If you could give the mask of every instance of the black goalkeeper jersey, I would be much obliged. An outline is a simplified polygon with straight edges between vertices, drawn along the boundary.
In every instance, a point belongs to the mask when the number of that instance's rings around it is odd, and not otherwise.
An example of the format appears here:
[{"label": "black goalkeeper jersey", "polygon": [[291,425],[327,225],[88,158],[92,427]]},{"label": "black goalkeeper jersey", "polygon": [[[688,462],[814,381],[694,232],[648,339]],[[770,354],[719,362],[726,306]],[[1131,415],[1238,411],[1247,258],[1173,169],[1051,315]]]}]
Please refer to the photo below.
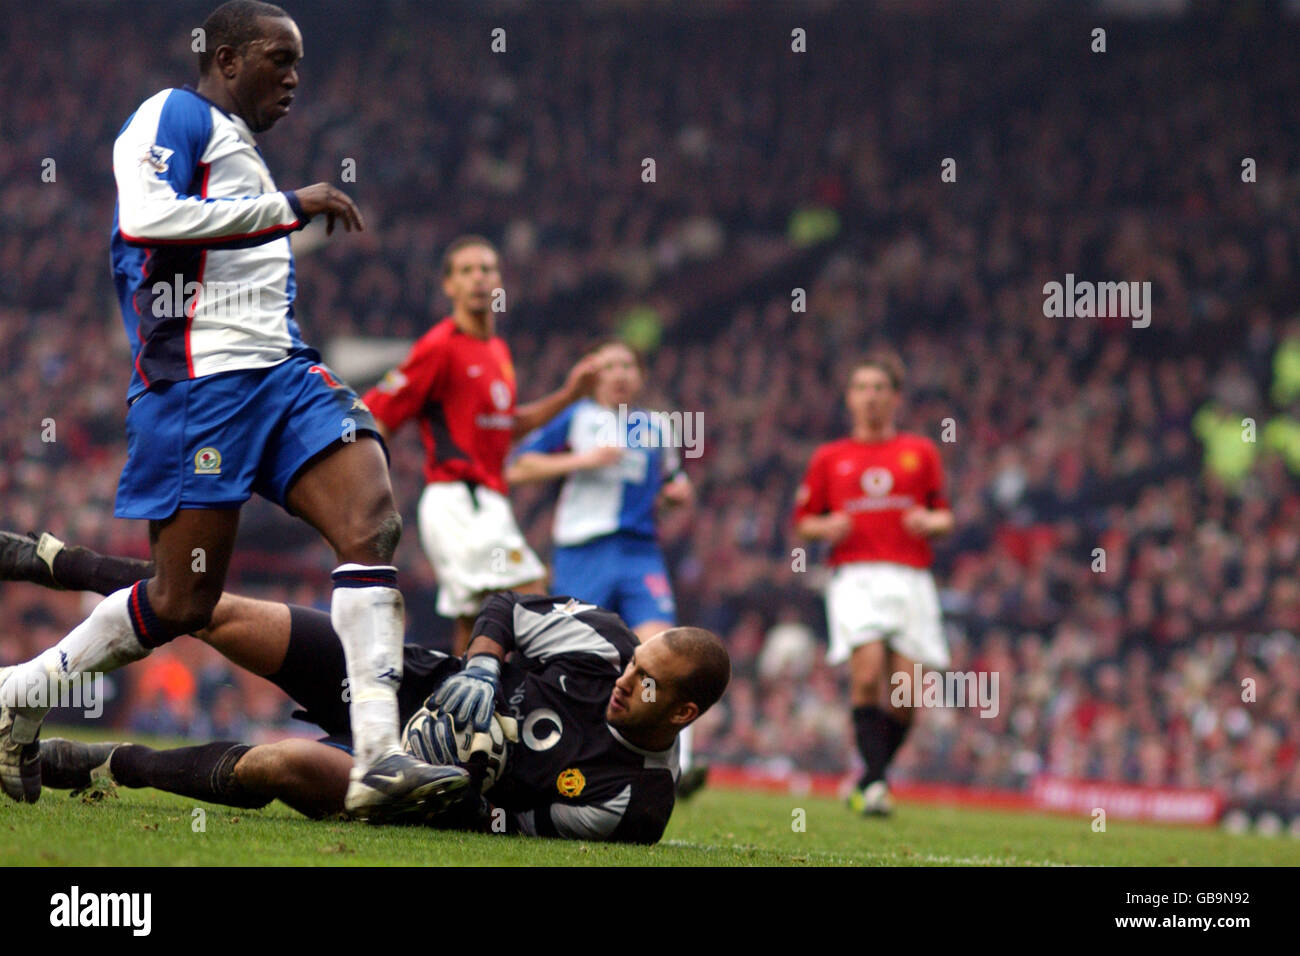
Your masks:
[{"label": "black goalkeeper jersey", "polygon": [[[506,811],[507,831],[566,838],[652,843],[661,838],[673,808],[678,767],[678,746],[657,753],[634,747],[605,722],[605,710],[616,682],[639,644],[635,636],[615,613],[563,596],[539,596],[503,592],[488,598],[476,623],[474,635],[484,634],[514,653],[501,667],[501,694],[497,706],[518,720],[520,740],[510,746],[504,775],[485,796],[493,807]],[[326,729],[330,743],[350,747],[350,733],[347,672],[342,645],[332,629],[328,612],[291,606],[291,636],[284,664],[269,678],[304,707],[297,715]],[[463,659],[407,643],[398,698],[403,726],[444,681],[464,667]]]},{"label": "black goalkeeper jersey", "polygon": [[522,595],[505,591],[486,600],[473,633],[487,636],[516,654],[502,666],[500,709],[518,720],[519,741],[511,746],[504,775],[486,795],[489,802],[507,812],[511,830],[538,835],[580,839],[651,843],[660,840],[673,809],[678,765],[678,744],[665,751],[648,751],[632,745],[605,721],[605,712],[615,683],[632,657],[639,641],[620,618],[610,611],[563,596]]}]

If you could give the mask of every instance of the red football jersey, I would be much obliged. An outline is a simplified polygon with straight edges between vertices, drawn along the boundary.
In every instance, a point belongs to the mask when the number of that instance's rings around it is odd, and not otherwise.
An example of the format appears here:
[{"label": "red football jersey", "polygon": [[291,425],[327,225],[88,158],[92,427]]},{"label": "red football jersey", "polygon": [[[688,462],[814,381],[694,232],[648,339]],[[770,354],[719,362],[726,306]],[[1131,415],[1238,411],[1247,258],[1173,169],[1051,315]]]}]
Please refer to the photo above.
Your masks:
[{"label": "red football jersey", "polygon": [[502,338],[479,339],[460,330],[449,316],[420,337],[401,366],[392,371],[363,397],[374,416],[392,433],[411,417],[417,417],[426,452],[425,473],[426,482],[470,480],[505,494],[507,489],[503,474],[504,462],[511,444],[516,396],[516,382],[509,350]]},{"label": "red football jersey", "polygon": [[831,549],[829,561],[832,565],[868,561],[883,561],[925,568],[932,564],[933,556],[928,540],[910,533],[903,528],[902,514],[914,506],[936,509],[949,507],[943,495],[942,465],[935,444],[922,436],[901,433],[888,440],[866,442],[848,438],[822,445],[815,451],[797,495],[794,519],[840,511],[853,518],[853,531]]}]

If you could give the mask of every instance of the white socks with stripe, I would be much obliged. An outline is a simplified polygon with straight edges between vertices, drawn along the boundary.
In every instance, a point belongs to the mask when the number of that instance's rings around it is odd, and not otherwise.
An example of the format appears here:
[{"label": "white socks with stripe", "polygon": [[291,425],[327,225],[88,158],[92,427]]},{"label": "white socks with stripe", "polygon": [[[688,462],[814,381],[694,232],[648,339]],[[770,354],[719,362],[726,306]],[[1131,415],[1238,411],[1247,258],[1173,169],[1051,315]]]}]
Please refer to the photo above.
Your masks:
[{"label": "white socks with stripe", "polygon": [[[52,647],[14,669],[0,688],[0,704],[14,708],[13,741],[20,743],[31,743],[52,702],[68,699],[64,688],[78,675],[108,672],[145,657],[150,652],[138,640],[127,606],[133,589],[128,587],[113,593],[96,606],[88,618]],[[22,701],[29,701],[37,706],[22,706]]]},{"label": "white socks with stripe", "polygon": [[331,622],[343,645],[348,672],[350,697],[349,709],[354,755],[354,768],[367,769],[385,755],[401,749],[397,692],[403,667],[404,601],[396,585],[396,567],[344,564],[332,572],[334,587],[331,605]]}]

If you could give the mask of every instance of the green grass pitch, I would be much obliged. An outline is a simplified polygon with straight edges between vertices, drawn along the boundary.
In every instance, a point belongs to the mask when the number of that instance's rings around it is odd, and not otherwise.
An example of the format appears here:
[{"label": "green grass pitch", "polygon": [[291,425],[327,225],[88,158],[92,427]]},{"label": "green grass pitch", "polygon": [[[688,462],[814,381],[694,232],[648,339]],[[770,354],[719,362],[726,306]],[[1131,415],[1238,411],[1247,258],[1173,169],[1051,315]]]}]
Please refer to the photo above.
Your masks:
[{"label": "green grass pitch", "polygon": [[[1300,865],[1300,840],[1285,836],[1229,835],[1218,830],[1109,821],[1106,832],[1093,832],[1091,819],[904,804],[887,820],[857,818],[838,800],[706,789],[694,799],[678,805],[664,840],[655,847],[630,847],[492,835],[448,833],[409,827],[381,827],[346,821],[310,821],[277,802],[258,812],[219,807],[155,791],[120,789],[95,800],[48,789],[35,805],[19,805],[0,796],[0,866],[115,865],[131,866],[422,865],[859,866],[882,865],[1211,865]],[[204,832],[195,832],[196,807],[204,810]]]}]

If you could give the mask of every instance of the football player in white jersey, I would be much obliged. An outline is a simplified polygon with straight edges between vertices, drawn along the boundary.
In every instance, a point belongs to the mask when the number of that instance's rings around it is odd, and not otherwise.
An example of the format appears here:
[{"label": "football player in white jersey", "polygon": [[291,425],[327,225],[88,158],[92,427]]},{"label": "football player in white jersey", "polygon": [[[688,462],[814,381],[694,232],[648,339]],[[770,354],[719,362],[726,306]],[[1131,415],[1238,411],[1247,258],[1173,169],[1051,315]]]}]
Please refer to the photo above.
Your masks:
[{"label": "football player in white jersey", "polygon": [[128,459],[119,484],[116,516],[148,520],[155,576],[110,594],[80,626],[34,660],[0,671],[0,786],[12,799],[33,802],[41,792],[38,732],[54,687],[83,674],[115,669],[145,656],[155,647],[206,626],[223,591],[241,506],[254,492],[274,501],[318,529],[337,555],[331,617],[346,654],[355,755],[346,797],[347,810],[369,819],[404,813],[469,783],[459,768],[432,767],[402,752],[396,691],[401,677],[404,609],[391,561],[401,532],[382,442],[365,404],[302,342],[294,315],[295,279],[289,235],[320,215],[349,231],[363,229],[361,213],[349,198],[326,182],[279,192],[253,139],[288,114],[297,90],[304,45],[297,25],[280,6],[235,0],[217,7],[204,23],[197,86],[164,90],[145,100],[124,126],[112,151],[118,201],[111,244],[114,278],[133,363],[127,414]]}]

